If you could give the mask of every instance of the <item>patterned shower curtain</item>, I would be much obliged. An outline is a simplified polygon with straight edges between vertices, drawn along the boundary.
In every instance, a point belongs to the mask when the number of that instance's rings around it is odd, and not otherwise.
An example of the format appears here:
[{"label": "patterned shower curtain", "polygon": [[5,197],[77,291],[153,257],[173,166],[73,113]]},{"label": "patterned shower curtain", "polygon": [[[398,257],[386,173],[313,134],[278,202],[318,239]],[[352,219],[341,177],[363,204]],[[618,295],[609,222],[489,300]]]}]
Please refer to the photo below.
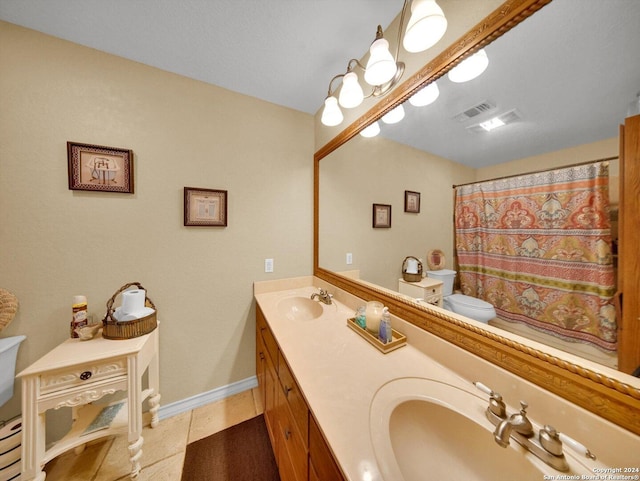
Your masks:
[{"label": "patterned shower curtain", "polygon": [[615,286],[612,258],[608,192],[608,162],[589,164],[462,186],[456,188],[455,223],[461,289],[463,293],[486,300],[495,306],[498,317],[508,321],[521,323],[564,339],[595,345],[605,350],[616,350],[616,331],[615,310],[612,302]]}]

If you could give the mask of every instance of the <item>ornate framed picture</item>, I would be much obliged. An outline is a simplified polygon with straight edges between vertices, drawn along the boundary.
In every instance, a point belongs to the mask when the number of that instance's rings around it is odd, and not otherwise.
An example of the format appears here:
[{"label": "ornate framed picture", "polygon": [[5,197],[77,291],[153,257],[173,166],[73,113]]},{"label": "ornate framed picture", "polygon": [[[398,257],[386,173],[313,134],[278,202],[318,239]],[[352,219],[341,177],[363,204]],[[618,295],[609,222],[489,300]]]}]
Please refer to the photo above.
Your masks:
[{"label": "ornate framed picture", "polygon": [[383,204],[373,204],[373,228],[391,228],[391,205]]},{"label": "ornate framed picture", "polygon": [[420,192],[406,191],[405,192],[404,211],[410,213],[420,213]]},{"label": "ornate framed picture", "polygon": [[208,189],[188,187],[184,187],[184,226],[227,226],[227,190]]},{"label": "ornate framed picture", "polygon": [[68,172],[69,190],[79,190],[124,193],[134,193],[133,154],[131,150],[126,149],[78,143],[74,142],[67,142]]}]

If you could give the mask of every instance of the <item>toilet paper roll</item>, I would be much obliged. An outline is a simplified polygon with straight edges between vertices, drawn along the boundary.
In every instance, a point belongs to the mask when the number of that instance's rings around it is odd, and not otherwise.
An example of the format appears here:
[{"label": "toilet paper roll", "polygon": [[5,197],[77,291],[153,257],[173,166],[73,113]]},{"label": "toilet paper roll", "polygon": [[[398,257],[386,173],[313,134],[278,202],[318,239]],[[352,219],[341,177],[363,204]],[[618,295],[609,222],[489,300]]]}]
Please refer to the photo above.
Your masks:
[{"label": "toilet paper roll", "polygon": [[143,307],[141,310],[130,313],[123,313],[118,307],[114,312],[113,317],[119,322],[127,322],[136,320],[147,316],[155,312],[154,308],[147,307]]},{"label": "toilet paper roll", "polygon": [[145,307],[146,291],[141,289],[133,290],[126,291],[122,293],[122,304],[120,310],[123,314],[128,314],[140,311]]},{"label": "toilet paper roll", "polygon": [[417,274],[418,272],[418,261],[415,259],[407,259],[407,267],[406,272],[410,274]]}]

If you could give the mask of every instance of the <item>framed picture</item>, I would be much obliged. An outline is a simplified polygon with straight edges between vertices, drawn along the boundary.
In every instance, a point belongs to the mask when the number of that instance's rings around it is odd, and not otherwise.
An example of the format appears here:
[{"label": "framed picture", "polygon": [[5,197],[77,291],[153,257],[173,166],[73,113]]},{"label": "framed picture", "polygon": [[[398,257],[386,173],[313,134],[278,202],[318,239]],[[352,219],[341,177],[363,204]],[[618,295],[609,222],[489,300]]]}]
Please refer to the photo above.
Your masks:
[{"label": "framed picture", "polygon": [[188,187],[184,187],[184,226],[227,226],[227,190],[207,189]]},{"label": "framed picture", "polygon": [[406,191],[405,192],[404,211],[410,213],[420,213],[420,192]]},{"label": "framed picture", "polygon": [[373,204],[373,228],[391,228],[391,205],[381,204]]},{"label": "framed picture", "polygon": [[68,172],[69,190],[79,190],[124,193],[134,193],[133,156],[132,150],[71,142],[67,142]]}]

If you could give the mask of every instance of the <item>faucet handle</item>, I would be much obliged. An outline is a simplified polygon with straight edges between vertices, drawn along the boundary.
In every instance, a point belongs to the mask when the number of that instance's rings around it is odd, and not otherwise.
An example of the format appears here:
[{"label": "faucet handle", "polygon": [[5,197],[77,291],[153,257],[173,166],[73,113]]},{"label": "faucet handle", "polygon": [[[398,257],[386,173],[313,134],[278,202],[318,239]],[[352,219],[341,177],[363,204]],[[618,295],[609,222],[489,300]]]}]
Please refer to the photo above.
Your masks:
[{"label": "faucet handle", "polygon": [[563,453],[563,443],[571,448],[578,453],[595,461],[596,456],[588,450],[585,446],[574,439],[563,433],[559,433],[553,426],[545,425],[543,429],[540,430],[539,437],[540,443],[545,450],[556,456],[561,456]]},{"label": "faucet handle", "polygon": [[487,386],[480,382],[477,381],[473,383],[477,389],[488,395],[490,398],[489,406],[487,410],[487,415],[495,420],[496,417],[501,419],[505,419],[507,417],[506,412],[506,407],[501,395],[491,389]]}]

